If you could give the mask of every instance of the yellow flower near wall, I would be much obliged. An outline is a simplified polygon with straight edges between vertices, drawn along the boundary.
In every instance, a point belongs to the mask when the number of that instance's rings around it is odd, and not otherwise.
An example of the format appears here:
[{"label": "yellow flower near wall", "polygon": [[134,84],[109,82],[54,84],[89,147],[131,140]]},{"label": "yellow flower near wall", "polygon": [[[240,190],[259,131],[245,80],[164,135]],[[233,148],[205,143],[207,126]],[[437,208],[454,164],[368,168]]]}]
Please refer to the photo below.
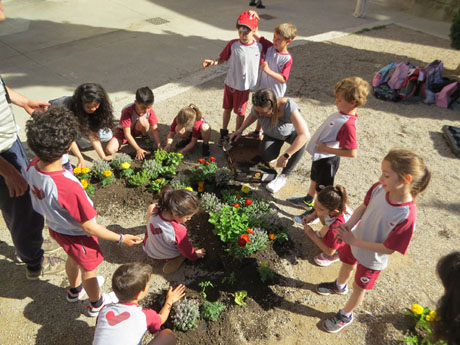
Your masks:
[{"label": "yellow flower near wall", "polygon": [[108,170],[105,170],[104,172],[104,176],[107,177],[113,176],[112,175],[112,171]]},{"label": "yellow flower near wall", "polygon": [[417,304],[412,304],[411,309],[411,310],[414,314],[419,315],[423,314],[424,310],[424,309],[421,305]]},{"label": "yellow flower near wall", "polygon": [[438,317],[436,311],[432,310],[427,314],[429,315],[426,315],[426,320],[430,322],[433,321],[437,320]]}]

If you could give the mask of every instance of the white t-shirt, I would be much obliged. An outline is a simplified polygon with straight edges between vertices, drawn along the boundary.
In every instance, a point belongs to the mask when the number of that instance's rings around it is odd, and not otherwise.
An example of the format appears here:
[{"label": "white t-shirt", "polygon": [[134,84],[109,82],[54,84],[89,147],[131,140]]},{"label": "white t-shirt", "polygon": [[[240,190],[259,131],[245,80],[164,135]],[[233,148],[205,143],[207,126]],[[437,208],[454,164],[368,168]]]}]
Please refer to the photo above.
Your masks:
[{"label": "white t-shirt", "polygon": [[6,87],[2,78],[0,76],[0,153],[5,151],[11,148],[16,140],[19,127],[16,123],[12,109],[11,105],[8,101],[6,90]]}]

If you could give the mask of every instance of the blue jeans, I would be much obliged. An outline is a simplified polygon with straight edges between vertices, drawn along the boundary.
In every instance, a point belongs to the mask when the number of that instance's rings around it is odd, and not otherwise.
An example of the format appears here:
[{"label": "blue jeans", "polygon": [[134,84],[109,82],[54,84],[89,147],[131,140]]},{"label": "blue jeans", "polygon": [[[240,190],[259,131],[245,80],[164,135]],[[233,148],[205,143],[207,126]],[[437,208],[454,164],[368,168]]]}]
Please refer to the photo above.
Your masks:
[{"label": "blue jeans", "polygon": [[[18,254],[22,261],[26,263],[29,269],[34,270],[40,269],[44,253],[41,248],[43,241],[42,232],[44,224],[44,218],[33,209],[30,195],[28,190],[21,196],[13,198],[9,196],[9,191],[3,176],[0,175],[0,208],[6,224],[11,234],[14,245]],[[25,171],[27,167],[27,160],[21,143],[18,138],[11,148],[0,155],[11,164],[19,171]]]}]

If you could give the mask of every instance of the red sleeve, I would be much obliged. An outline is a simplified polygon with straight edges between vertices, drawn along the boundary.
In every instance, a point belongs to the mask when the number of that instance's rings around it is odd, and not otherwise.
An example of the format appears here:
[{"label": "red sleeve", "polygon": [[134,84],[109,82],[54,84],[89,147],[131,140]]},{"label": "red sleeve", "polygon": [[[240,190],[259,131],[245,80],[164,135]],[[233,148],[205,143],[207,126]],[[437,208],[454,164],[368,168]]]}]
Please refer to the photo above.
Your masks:
[{"label": "red sleeve", "polygon": [[[70,180],[62,176],[65,180],[61,181],[61,179],[54,179],[56,184],[61,184],[58,188],[58,201],[60,205],[66,209],[69,213],[77,222],[82,223],[92,219],[96,217],[97,213],[90,201],[86,193],[80,183]],[[64,182],[64,185],[59,182]]]},{"label": "red sleeve", "polygon": [[148,331],[152,334],[155,333],[160,330],[161,326],[161,318],[159,314],[155,311],[151,309],[143,308],[142,309],[142,310],[146,317]]},{"label": "red sleeve", "polygon": [[201,136],[200,129],[203,123],[205,123],[205,121],[203,120],[198,120],[200,121],[195,121],[192,131],[192,137],[194,138],[198,138],[198,140]]},{"label": "red sleeve", "polygon": [[229,42],[222,51],[219,56],[225,61],[228,61],[231,55],[231,48],[234,42],[239,40],[235,39]]},{"label": "red sleeve", "polygon": [[150,109],[149,113],[148,120],[149,123],[152,127],[158,124],[158,120],[156,115],[153,109]]},{"label": "red sleeve", "polygon": [[366,194],[364,201],[364,205],[367,207],[369,203],[371,198],[372,198],[372,194],[375,188],[379,185],[380,185],[380,182],[377,182],[370,188]]},{"label": "red sleeve", "polygon": [[337,135],[337,141],[339,141],[340,148],[347,149],[356,149],[358,148],[357,144],[355,118],[350,117],[350,119],[342,126]]},{"label": "red sleeve", "polygon": [[389,249],[397,251],[404,255],[406,254],[415,228],[415,221],[416,215],[415,208],[415,204],[410,206],[409,217],[400,223],[392,230],[383,244]]},{"label": "red sleeve", "polygon": [[289,77],[292,64],[292,57],[284,66],[283,70],[282,70],[281,74],[286,81],[287,81]]},{"label": "red sleeve", "polygon": [[260,37],[259,43],[262,45],[262,54],[265,55],[269,47],[273,46],[273,43],[263,37]]},{"label": "red sleeve", "polygon": [[128,107],[127,107],[122,110],[122,113],[119,124],[124,128],[130,128],[132,123],[131,117],[132,111],[132,107],[130,106]]},{"label": "red sleeve", "polygon": [[174,223],[174,227],[176,238],[176,242],[179,252],[188,259],[192,261],[197,261],[198,257],[193,247],[189,241],[187,235],[187,230],[185,226],[176,223],[175,225]]},{"label": "red sleeve", "polygon": [[344,219],[336,218],[336,220],[330,225],[328,230],[326,234],[323,238],[323,243],[327,245],[330,248],[336,250],[344,246],[346,242],[344,242],[338,238],[337,233],[337,226],[344,223]]},{"label": "red sleeve", "polygon": [[175,131],[177,124],[177,117],[175,117],[172,123],[170,128],[170,132],[175,132]]}]

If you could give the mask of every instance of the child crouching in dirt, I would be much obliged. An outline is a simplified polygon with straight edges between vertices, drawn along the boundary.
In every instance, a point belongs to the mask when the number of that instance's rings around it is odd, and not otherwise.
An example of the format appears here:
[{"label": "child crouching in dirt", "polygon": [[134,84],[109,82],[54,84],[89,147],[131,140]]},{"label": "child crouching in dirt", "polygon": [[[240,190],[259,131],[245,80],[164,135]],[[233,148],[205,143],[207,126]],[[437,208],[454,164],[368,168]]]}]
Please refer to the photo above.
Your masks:
[{"label": "child crouching in dirt", "polygon": [[[112,279],[112,287],[120,303],[111,304],[103,309],[98,317],[94,336],[93,345],[117,344],[132,345],[136,345],[141,344],[143,336],[147,330],[152,334],[158,332],[160,328],[166,321],[170,313],[173,304],[185,296],[185,286],[181,284],[174,289],[170,286],[164,305],[159,313],[151,309],[143,308],[137,304],[148,294],[152,271],[152,269],[150,265],[138,262],[121,265],[115,272]],[[174,333],[169,329],[163,329],[158,334],[148,345],[175,345],[176,341]]]},{"label": "child crouching in dirt", "polygon": [[187,228],[182,224],[192,218],[198,211],[200,207],[200,201],[194,194],[187,190],[174,190],[169,186],[164,186],[161,191],[158,203],[149,205],[147,212],[147,225],[144,242],[144,250],[146,254],[154,259],[164,259],[168,260],[163,267],[163,272],[167,274],[175,272],[186,258],[192,261],[205,257],[205,249],[201,249],[195,250],[190,243],[187,236]]},{"label": "child crouching in dirt", "polygon": [[[337,185],[335,186],[327,186],[319,192],[314,206],[315,212],[309,216],[302,219],[302,223],[306,234],[323,252],[314,257],[315,263],[320,266],[327,266],[339,260],[339,254],[338,250],[346,244],[337,237],[337,226],[346,222],[350,217],[352,210],[346,206],[348,201],[346,190],[343,186]],[[311,228],[308,224],[312,222],[315,218],[319,218],[323,226],[318,233]]]},{"label": "child crouching in dirt", "polygon": [[29,184],[33,208],[45,217],[51,235],[67,254],[66,271],[70,286],[67,295],[67,302],[78,302],[87,294],[90,301],[87,312],[90,317],[96,317],[104,305],[112,302],[109,295],[101,294],[100,287],[103,282],[103,277],[96,276],[96,269],[104,259],[98,242],[99,238],[130,246],[142,243],[142,239],[134,235],[114,233],[102,225],[97,224],[95,220],[97,213],[78,179],[71,173],[62,167],[62,155],[68,153],[77,136],[77,126],[74,115],[64,107],[53,107],[43,113],[35,113],[32,119],[28,121],[26,127],[27,143],[36,156],[31,162],[26,173],[26,178]]}]

